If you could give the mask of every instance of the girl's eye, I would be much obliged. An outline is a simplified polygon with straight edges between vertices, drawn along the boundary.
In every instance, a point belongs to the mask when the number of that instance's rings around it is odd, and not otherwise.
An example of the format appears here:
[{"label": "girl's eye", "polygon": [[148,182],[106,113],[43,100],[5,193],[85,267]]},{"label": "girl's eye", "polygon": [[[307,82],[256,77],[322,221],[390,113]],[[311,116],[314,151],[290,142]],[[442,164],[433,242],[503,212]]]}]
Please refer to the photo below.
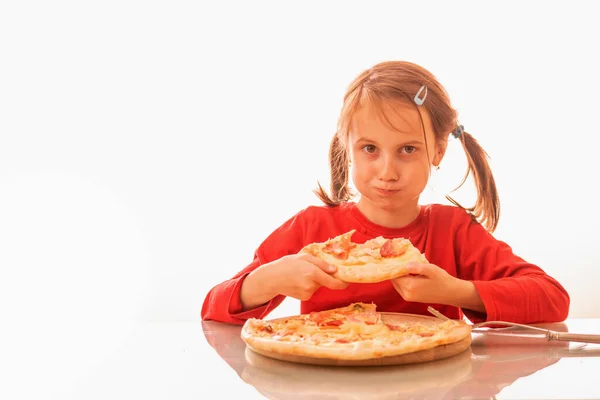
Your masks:
[{"label": "girl's eye", "polygon": [[376,151],[376,147],[373,145],[366,145],[362,148],[368,153],[374,153]]},{"label": "girl's eye", "polygon": [[407,154],[411,154],[415,152],[416,150],[417,149],[413,146],[405,146],[401,149]]}]

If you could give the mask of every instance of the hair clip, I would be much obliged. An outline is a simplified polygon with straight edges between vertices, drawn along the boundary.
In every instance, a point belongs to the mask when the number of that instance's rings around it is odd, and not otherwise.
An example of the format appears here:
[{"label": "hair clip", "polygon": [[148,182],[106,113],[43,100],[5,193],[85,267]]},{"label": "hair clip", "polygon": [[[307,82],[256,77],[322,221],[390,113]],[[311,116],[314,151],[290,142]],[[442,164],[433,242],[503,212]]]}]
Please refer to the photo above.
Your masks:
[{"label": "hair clip", "polygon": [[462,125],[458,125],[451,133],[456,139],[460,138],[464,132],[464,126]]},{"label": "hair clip", "polygon": [[[428,90],[427,92],[427,88],[424,84],[419,90],[415,96],[414,95],[414,100],[417,105],[421,106],[424,102],[427,96]],[[422,98],[423,99],[419,98],[419,95],[423,92],[421,91],[425,90],[425,92]]]}]

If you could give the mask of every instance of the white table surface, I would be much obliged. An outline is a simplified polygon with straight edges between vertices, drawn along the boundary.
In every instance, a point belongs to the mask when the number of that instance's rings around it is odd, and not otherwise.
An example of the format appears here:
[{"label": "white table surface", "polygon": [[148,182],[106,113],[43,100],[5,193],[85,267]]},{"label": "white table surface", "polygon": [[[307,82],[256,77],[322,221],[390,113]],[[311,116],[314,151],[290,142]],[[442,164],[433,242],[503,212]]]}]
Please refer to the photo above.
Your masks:
[{"label": "white table surface", "polygon": [[[80,326],[76,324],[64,324],[35,331],[17,328],[6,331],[1,350],[0,399],[193,399],[232,398],[255,399],[385,399],[409,397],[413,398],[450,399],[462,397],[508,399],[600,399],[600,346],[548,341],[537,339],[474,335],[471,350],[448,359],[406,366],[349,368],[308,366],[269,359],[247,351],[239,336],[240,327],[213,322],[199,321],[195,323],[167,323],[127,324],[108,326]],[[549,328],[581,333],[600,333],[600,319],[573,319],[564,324],[544,325]]]}]

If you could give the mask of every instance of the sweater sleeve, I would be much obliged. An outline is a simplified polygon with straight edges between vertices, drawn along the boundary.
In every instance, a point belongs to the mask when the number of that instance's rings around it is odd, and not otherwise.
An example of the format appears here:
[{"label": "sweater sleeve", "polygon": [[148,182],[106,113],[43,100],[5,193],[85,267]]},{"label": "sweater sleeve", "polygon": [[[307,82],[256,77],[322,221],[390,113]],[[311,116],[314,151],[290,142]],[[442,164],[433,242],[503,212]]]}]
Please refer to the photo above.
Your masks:
[{"label": "sweater sleeve", "polygon": [[563,286],[539,267],[526,261],[513,253],[511,247],[506,243],[496,239],[476,221],[472,221],[471,216],[465,213],[456,233],[456,244],[457,276],[461,279],[472,281],[482,300],[486,311],[486,315],[468,310],[462,310],[468,318],[474,322],[497,320],[520,323],[539,323],[564,321],[568,315],[570,303],[570,297]]},{"label": "sweater sleeve", "polygon": [[230,279],[218,284],[211,289],[206,296],[201,309],[201,320],[213,320],[233,324],[242,325],[248,318],[263,318],[283,302],[285,296],[279,295],[259,307],[249,310],[242,311],[240,292],[245,278],[253,271],[262,265],[276,260],[286,255],[297,253],[304,246],[305,211],[301,211],[278,228],[263,241],[256,251],[252,262]]}]

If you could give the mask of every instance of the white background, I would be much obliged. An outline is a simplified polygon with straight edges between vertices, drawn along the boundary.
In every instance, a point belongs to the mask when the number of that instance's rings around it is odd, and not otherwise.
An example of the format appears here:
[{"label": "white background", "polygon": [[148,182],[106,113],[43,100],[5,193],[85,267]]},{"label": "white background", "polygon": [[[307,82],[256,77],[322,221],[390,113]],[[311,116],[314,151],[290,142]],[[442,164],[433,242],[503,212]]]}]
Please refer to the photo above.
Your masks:
[{"label": "white background", "polygon": [[[476,137],[489,153],[502,201],[502,215],[496,237],[510,243],[516,253],[537,264],[562,283],[572,296],[570,317],[600,317],[597,187],[597,114],[600,85],[597,43],[600,33],[594,11],[584,2],[443,2],[198,2],[192,1],[6,2],[0,6],[0,311],[2,322],[49,328],[68,321],[102,326],[140,322],[197,322],[206,292],[250,263],[255,248],[273,230],[303,207],[319,202],[311,192],[318,180],[328,186],[327,151],[347,84],[364,69],[382,60],[399,59],[417,62],[434,73],[448,91],[466,129]],[[454,141],[422,202],[444,202],[444,195],[459,183],[467,165],[461,147]],[[466,186],[455,197],[469,205],[474,201],[472,186]],[[273,315],[298,312],[297,303],[288,299]]]},{"label": "white background", "polygon": [[[77,2],[59,2],[52,5],[4,6],[0,18],[1,55],[0,238],[1,292],[4,318],[25,319],[83,318],[93,320],[196,321],[206,292],[244,267],[264,237],[300,209],[319,201],[311,192],[318,180],[328,185],[327,150],[347,84],[362,70],[381,60],[402,59],[419,63],[433,72],[446,87],[466,129],[474,135],[489,153],[502,200],[502,216],[496,236],[512,245],[515,252],[542,267],[565,285],[572,296],[571,317],[598,316],[598,214],[594,192],[597,180],[597,96],[600,85],[595,43],[600,30],[586,8],[571,4],[567,7],[502,3],[502,7],[441,3],[431,10],[409,2],[391,9],[388,3],[333,3],[305,6],[244,4],[196,5],[192,2],[109,2],[83,6]],[[459,183],[466,166],[462,149],[455,141],[422,202],[439,201]],[[475,200],[471,184],[458,191],[457,197],[469,205]]]}]

